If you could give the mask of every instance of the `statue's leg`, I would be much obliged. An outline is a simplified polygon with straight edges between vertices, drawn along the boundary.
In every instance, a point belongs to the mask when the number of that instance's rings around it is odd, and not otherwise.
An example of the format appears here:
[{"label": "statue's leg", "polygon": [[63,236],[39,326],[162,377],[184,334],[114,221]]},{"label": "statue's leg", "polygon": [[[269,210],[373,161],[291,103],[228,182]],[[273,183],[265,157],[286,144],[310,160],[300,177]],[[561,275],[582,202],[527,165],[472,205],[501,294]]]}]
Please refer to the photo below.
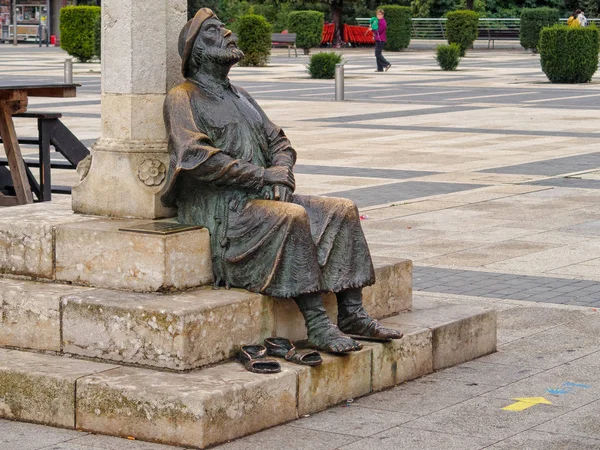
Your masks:
[{"label": "statue's leg", "polygon": [[330,352],[341,353],[359,350],[363,347],[359,343],[342,333],[329,319],[324,308],[321,294],[315,293],[303,294],[295,298],[297,304],[305,319],[309,342],[319,350]]},{"label": "statue's leg", "polygon": [[404,334],[397,330],[386,328],[378,321],[369,316],[363,306],[362,299],[362,289],[356,288],[354,289],[349,289],[336,293],[338,304],[338,325],[340,330],[347,334],[386,339],[400,339]]}]

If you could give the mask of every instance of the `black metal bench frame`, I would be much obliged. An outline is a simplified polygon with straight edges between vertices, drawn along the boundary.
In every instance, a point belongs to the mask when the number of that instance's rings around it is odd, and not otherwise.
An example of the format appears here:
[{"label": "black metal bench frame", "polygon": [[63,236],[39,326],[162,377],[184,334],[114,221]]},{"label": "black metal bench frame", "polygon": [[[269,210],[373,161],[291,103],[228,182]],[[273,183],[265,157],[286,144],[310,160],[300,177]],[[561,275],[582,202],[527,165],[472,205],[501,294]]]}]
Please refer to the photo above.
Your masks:
[{"label": "black metal bench frame", "polygon": [[479,28],[477,40],[488,40],[488,49],[491,43],[491,48],[495,48],[494,43],[495,40],[519,40],[519,29],[501,29],[489,28]]},{"label": "black metal bench frame", "polygon": [[291,57],[291,48],[293,48],[295,52],[295,57],[297,57],[296,37],[296,33],[272,33],[271,38],[272,46],[276,47],[279,46],[283,46],[287,47],[288,51],[288,57]]},{"label": "black metal bench frame", "polygon": [[[37,118],[38,128],[38,138],[18,138],[18,144],[37,145],[39,150],[39,159],[23,158],[26,168],[27,177],[33,193],[39,202],[51,201],[52,193],[70,194],[72,189],[68,186],[51,186],[51,169],[76,169],[77,165],[89,154],[89,150],[77,138],[60,120],[62,113],[27,112],[19,114],[14,114],[13,117],[30,118]],[[65,157],[66,161],[51,161],[50,154],[50,145],[54,146],[55,150]],[[36,180],[30,168],[39,168],[39,184]],[[9,165],[6,158],[0,158],[0,169]]]}]

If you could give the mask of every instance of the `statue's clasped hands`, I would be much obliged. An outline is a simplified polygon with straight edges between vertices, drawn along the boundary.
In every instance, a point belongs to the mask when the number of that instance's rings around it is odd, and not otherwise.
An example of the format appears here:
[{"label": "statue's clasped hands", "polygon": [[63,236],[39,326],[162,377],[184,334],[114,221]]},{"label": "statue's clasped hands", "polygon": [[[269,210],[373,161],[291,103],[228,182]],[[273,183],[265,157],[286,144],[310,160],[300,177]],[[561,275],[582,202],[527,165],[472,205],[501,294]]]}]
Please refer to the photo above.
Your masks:
[{"label": "statue's clasped hands", "polygon": [[265,199],[282,201],[287,202],[291,201],[294,189],[295,189],[295,178],[293,172],[289,167],[281,166],[276,166],[265,169],[264,178],[265,186],[262,191],[262,194]]}]

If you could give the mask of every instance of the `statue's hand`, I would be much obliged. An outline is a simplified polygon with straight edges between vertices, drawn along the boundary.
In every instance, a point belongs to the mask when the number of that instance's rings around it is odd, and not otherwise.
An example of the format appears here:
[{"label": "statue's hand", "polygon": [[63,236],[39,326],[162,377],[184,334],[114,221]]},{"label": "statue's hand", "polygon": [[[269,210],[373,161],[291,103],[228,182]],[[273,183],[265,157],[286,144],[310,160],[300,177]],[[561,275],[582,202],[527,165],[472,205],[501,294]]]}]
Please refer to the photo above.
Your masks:
[{"label": "statue's hand", "polygon": [[296,189],[295,188],[295,178],[293,172],[290,168],[283,166],[274,166],[264,170],[264,180],[265,184],[270,185],[280,184],[288,187],[292,190]]},{"label": "statue's hand", "polygon": [[281,185],[277,185],[273,187],[273,190],[274,200],[278,200],[284,202],[290,202],[292,201],[293,191],[289,188],[286,186]]}]

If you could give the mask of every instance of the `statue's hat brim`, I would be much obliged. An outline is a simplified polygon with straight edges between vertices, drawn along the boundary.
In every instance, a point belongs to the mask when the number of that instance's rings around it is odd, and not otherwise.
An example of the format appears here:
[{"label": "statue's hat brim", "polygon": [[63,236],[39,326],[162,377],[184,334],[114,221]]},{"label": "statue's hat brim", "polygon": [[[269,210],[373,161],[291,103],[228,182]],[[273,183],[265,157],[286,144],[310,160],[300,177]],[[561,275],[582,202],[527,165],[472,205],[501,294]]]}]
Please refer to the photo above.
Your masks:
[{"label": "statue's hat brim", "polygon": [[216,17],[215,13],[210,8],[201,8],[190,21],[188,21],[181,31],[179,38],[178,52],[182,59],[182,73],[185,78],[195,41],[200,31],[202,24],[208,19],[212,17]]}]

